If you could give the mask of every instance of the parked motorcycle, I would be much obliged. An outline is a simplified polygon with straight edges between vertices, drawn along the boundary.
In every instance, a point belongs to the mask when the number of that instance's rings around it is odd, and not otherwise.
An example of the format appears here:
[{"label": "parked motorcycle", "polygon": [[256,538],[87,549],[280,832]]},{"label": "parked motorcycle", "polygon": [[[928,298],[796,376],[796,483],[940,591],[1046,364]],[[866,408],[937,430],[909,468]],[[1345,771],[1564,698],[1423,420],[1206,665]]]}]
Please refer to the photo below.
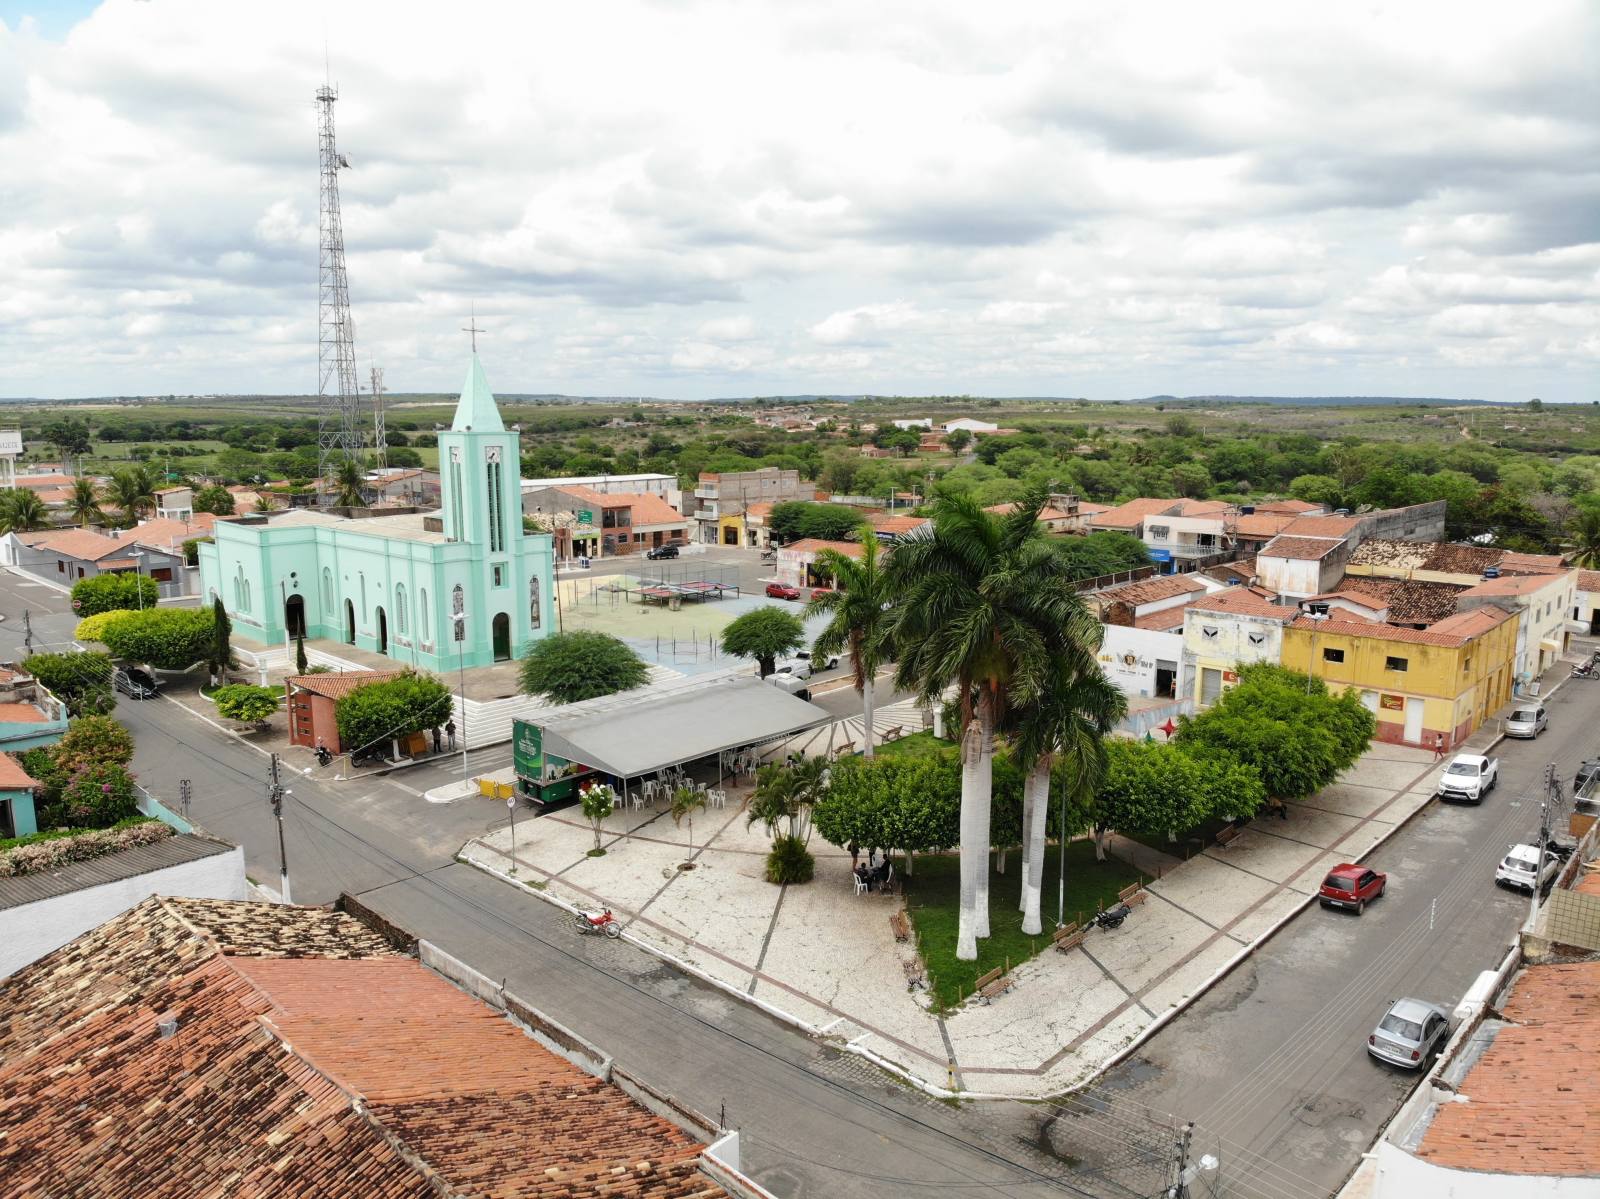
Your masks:
[{"label": "parked motorcycle", "polygon": [[1592,661],[1574,666],[1571,670],[1569,677],[1589,679],[1600,678],[1600,667]]},{"label": "parked motorcycle", "polygon": [[315,749],[315,755],[319,766],[325,768],[330,765],[333,759],[333,754],[329,751],[325,745],[319,743]]},{"label": "parked motorcycle", "polygon": [[1096,914],[1092,919],[1092,923],[1097,926],[1112,929],[1119,927],[1131,912],[1131,908],[1126,904],[1119,903],[1118,905]]},{"label": "parked motorcycle", "polygon": [[576,928],[580,934],[602,934],[613,939],[620,937],[623,931],[621,922],[617,920],[609,909],[604,909],[597,913],[580,912],[575,915]]}]

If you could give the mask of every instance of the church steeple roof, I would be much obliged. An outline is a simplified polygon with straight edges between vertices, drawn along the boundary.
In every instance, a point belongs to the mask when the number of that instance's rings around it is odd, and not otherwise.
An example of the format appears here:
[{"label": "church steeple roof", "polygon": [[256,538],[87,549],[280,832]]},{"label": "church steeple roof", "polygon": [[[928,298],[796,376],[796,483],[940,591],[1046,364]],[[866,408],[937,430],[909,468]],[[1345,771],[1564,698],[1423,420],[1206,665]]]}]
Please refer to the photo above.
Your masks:
[{"label": "church steeple roof", "polygon": [[452,432],[504,432],[504,426],[479,358],[474,351],[451,427]]}]

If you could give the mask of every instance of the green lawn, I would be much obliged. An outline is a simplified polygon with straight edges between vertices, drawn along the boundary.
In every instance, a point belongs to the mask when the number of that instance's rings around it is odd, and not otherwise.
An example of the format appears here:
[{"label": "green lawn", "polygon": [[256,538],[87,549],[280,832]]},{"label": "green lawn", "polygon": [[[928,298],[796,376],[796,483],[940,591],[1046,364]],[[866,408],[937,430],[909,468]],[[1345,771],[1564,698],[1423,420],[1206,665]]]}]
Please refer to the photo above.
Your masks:
[{"label": "green lawn", "polygon": [[[993,854],[990,860],[990,937],[980,941],[977,961],[960,961],[955,957],[959,899],[958,859],[955,855],[916,857],[913,876],[904,880],[907,908],[928,973],[928,982],[939,1009],[954,1007],[974,991],[974,980],[995,967],[1014,966],[1050,947],[1049,935],[1056,923],[1060,846],[1047,846],[1041,913],[1045,931],[1033,938],[1021,932],[1020,891],[1020,862],[1015,850],[1007,855],[1007,873],[995,873]],[[1115,902],[1119,891],[1142,876],[1132,867],[1114,857],[1097,863],[1091,841],[1075,841],[1068,845],[1065,897],[1066,922],[1073,922]]]},{"label": "green lawn", "polygon": [[875,755],[891,758],[916,758],[940,756],[944,752],[955,749],[954,743],[937,739],[931,731],[922,731],[902,737],[896,740],[880,744],[875,747]]}]

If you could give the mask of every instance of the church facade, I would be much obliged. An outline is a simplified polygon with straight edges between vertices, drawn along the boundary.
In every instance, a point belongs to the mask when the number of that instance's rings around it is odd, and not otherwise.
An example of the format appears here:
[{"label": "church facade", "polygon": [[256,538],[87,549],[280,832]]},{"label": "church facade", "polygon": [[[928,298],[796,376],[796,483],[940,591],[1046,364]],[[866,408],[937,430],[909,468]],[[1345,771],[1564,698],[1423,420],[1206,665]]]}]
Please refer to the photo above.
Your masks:
[{"label": "church facade", "polygon": [[201,595],[206,603],[219,596],[240,634],[270,645],[298,636],[339,641],[390,656],[400,664],[438,671],[513,659],[554,629],[553,548],[551,535],[522,533],[519,434],[506,430],[475,352],[451,427],[439,437],[442,506],[438,512],[348,519],[329,512],[300,509],[257,526],[219,520],[213,542],[200,544]]}]

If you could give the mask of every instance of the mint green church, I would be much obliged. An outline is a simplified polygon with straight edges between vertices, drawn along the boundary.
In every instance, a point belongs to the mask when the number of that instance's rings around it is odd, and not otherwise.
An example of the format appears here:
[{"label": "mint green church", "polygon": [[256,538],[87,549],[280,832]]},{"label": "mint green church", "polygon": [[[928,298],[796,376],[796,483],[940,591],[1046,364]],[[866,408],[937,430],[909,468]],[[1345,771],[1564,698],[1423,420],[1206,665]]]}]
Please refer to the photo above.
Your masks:
[{"label": "mint green church", "polygon": [[319,510],[296,510],[257,526],[219,520],[213,542],[199,545],[202,595],[207,603],[220,596],[239,633],[272,645],[297,635],[335,640],[393,657],[398,664],[438,671],[511,659],[553,630],[553,546],[549,534],[523,534],[518,435],[504,426],[478,357],[474,352],[450,430],[439,435],[442,504],[439,512],[353,518]]}]

